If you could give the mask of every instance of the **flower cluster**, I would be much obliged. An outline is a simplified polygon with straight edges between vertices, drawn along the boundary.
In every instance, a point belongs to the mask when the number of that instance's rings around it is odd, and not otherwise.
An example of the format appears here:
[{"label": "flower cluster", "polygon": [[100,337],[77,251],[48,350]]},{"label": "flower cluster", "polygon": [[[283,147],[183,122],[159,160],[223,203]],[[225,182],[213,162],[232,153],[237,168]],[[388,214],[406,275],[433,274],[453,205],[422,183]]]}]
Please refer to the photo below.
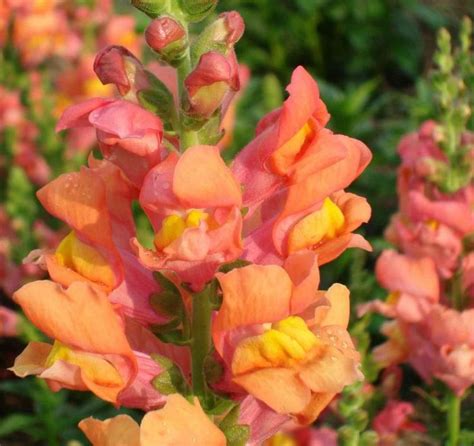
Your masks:
[{"label": "flower cluster", "polygon": [[[340,283],[319,291],[319,266],[334,259],[350,246],[371,250],[367,240],[352,232],[369,219],[371,209],[364,198],[344,191],[368,165],[372,155],[364,143],[328,130],[329,116],[314,79],[300,66],[293,73],[285,103],[259,121],[255,137],[228,166],[220,154],[229,137],[237,94],[248,74],[238,64],[234,49],[245,28],[238,12],[222,13],[191,41],[188,26],[211,13],[217,1],[144,2],[137,0],[132,3],[152,18],[144,36],[162,63],[146,68],[130,50],[116,45],[103,48],[95,58],[94,69],[102,84],[115,86],[119,95],[113,98],[93,98],[67,108],[59,119],[57,130],[93,131],[100,151],[80,171],[63,174],[43,187],[36,195],[45,209],[71,229],[54,248],[37,251],[29,257],[48,272],[50,279],[27,284],[13,294],[29,320],[51,339],[51,343],[31,342],[16,360],[12,369],[17,376],[38,375],[55,391],[64,388],[91,392],[114,405],[141,409],[147,412],[140,425],[124,414],[104,421],[88,418],[79,425],[93,445],[113,444],[136,445],[177,444],[215,445],[260,444],[287,424],[310,424],[345,386],[361,379],[359,356],[347,331],[349,316],[349,290]],[[137,218],[149,220],[150,233],[136,227]]]},{"label": "flower cluster", "polygon": [[[384,367],[401,362],[409,362],[423,378],[429,381],[434,378],[444,381],[456,394],[461,395],[474,383],[474,344],[470,338],[470,328],[474,315],[474,310],[467,309],[472,306],[471,270],[470,265],[472,256],[467,241],[474,230],[473,191],[471,184],[452,194],[442,193],[438,187],[427,179],[423,166],[435,159],[440,161],[446,158],[435,138],[436,124],[430,121],[423,124],[419,131],[405,137],[401,142],[399,148],[402,164],[399,170],[398,188],[400,200],[400,212],[394,216],[386,234],[388,239],[400,249],[401,253],[391,250],[384,251],[376,264],[376,274],[380,284],[390,292],[386,302],[371,302],[365,305],[395,320],[385,323],[383,331],[389,338],[388,342],[376,348],[374,352],[376,358]],[[462,136],[469,141],[469,135]]]},{"label": "flower cluster", "polygon": [[[429,120],[423,123],[418,130],[405,136],[398,146],[401,163],[398,173],[399,212],[393,216],[385,237],[399,250],[385,250],[378,259],[375,270],[379,284],[389,292],[385,301],[374,301],[361,305],[359,312],[375,311],[389,318],[382,326],[381,331],[389,340],[373,349],[374,358],[383,369],[407,362],[429,386],[439,380],[445,385],[447,400],[444,407],[448,414],[449,444],[458,444],[459,428],[459,407],[461,399],[474,384],[474,341],[472,327],[474,322],[473,265],[474,254],[472,240],[474,229],[474,167],[472,163],[474,152],[474,134],[466,129],[471,110],[469,106],[464,106],[464,88],[449,88],[450,83],[463,86],[462,77],[458,81],[452,68],[457,66],[457,58],[470,51],[471,21],[465,20],[461,34],[462,49],[453,56],[449,44],[449,34],[444,30],[440,32],[438,58],[439,72],[447,78],[436,83],[441,99],[441,110],[447,110],[437,122]],[[385,410],[386,415],[401,408],[403,404],[391,401]],[[380,414],[379,421],[385,416]]]}]

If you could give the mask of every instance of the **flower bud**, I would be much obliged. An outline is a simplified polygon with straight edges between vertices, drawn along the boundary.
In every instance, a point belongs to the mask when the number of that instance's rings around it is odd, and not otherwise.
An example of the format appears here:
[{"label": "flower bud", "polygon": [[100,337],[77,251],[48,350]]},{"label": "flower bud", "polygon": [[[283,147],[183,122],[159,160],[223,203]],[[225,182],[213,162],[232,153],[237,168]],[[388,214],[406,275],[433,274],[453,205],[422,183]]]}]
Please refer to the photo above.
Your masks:
[{"label": "flower bud", "polygon": [[179,61],[184,55],[188,46],[186,31],[180,23],[172,18],[164,16],[152,21],[145,32],[146,43],[156,52],[160,55],[162,59],[172,65]]},{"label": "flower bud", "polygon": [[188,94],[189,106],[188,113],[192,115],[197,115],[208,119],[221,105],[225,109],[228,105],[234,93],[240,89],[240,84],[237,61],[233,50],[228,57],[216,52],[209,52],[202,55],[197,66],[185,80],[184,84]]},{"label": "flower bud", "polygon": [[132,5],[136,8],[140,10],[149,16],[149,17],[154,18],[158,16],[166,10],[167,5],[168,1],[166,0],[131,0]]},{"label": "flower bud", "polygon": [[201,55],[209,51],[217,51],[226,54],[239,41],[243,34],[245,27],[244,21],[239,13],[235,11],[230,11],[222,14],[203,31],[193,45],[193,59],[198,60]]},{"label": "flower bud", "polygon": [[185,15],[187,20],[193,22],[198,22],[202,20],[206,17],[213,11],[217,4],[219,0],[180,0],[179,3],[181,9]]},{"label": "flower bud", "polygon": [[140,61],[128,50],[121,46],[112,45],[105,48],[100,51],[95,58],[93,67],[97,76],[104,85],[109,84],[115,84],[121,95],[126,96],[132,90],[137,91],[148,87],[148,83],[144,68]]}]

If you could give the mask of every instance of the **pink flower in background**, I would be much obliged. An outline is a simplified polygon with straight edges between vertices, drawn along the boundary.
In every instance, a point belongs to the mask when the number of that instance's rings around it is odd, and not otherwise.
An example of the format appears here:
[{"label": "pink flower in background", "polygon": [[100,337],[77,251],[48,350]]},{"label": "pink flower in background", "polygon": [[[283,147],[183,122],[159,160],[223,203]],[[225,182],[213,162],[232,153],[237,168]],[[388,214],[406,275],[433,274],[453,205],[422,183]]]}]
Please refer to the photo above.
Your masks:
[{"label": "pink flower in background", "polygon": [[460,312],[437,304],[424,319],[416,324],[406,325],[405,330],[407,343],[409,347],[409,362],[423,378],[430,382],[434,378],[441,380],[459,396],[463,394],[465,390],[474,384],[474,339],[472,329],[474,321],[474,310],[472,309]]},{"label": "pink flower in background", "polygon": [[134,17],[130,15],[115,15],[108,20],[98,40],[98,50],[110,45],[118,45],[126,48],[135,55],[141,54],[141,44],[142,40],[135,31],[136,21]]},{"label": "pink flower in background", "polygon": [[0,337],[17,336],[20,332],[19,328],[20,318],[18,314],[14,311],[4,306],[0,306]]},{"label": "pink flower in background", "polygon": [[446,226],[435,222],[424,222],[414,223],[410,221],[403,215],[397,214],[392,219],[390,226],[386,229],[386,238],[403,252],[410,256],[417,257],[429,257],[435,262],[438,273],[443,279],[447,279],[451,277],[456,269],[459,265],[459,258],[462,251],[462,240],[453,230]]},{"label": "pink flower in background", "polygon": [[24,108],[20,100],[20,93],[17,91],[10,91],[0,85],[0,131],[3,131],[6,127],[10,127],[14,128],[19,125],[24,121]]},{"label": "pink flower in background", "polygon": [[77,55],[81,47],[81,43],[80,39],[69,27],[68,21],[65,12],[52,6],[42,11],[34,7],[27,13],[15,15],[13,27],[13,42],[19,50],[23,64],[29,67],[36,66],[43,62],[46,59],[53,56],[58,56],[71,59]]},{"label": "pink flower in background", "polygon": [[410,403],[396,400],[389,400],[387,404],[382,411],[377,414],[372,423],[373,429],[380,435],[380,446],[394,446],[400,438],[403,433],[408,431],[425,432],[427,428],[422,424],[417,422],[411,421],[410,417],[414,414],[415,410],[414,406]]},{"label": "pink flower in background", "polygon": [[440,286],[435,264],[430,257],[412,257],[398,253],[392,250],[385,250],[377,260],[376,269],[376,276],[380,284],[390,292],[385,303],[377,300],[368,302],[359,306],[358,311],[360,315],[370,311],[375,311],[390,317],[395,317],[408,322],[415,322],[423,318],[440,299]]}]

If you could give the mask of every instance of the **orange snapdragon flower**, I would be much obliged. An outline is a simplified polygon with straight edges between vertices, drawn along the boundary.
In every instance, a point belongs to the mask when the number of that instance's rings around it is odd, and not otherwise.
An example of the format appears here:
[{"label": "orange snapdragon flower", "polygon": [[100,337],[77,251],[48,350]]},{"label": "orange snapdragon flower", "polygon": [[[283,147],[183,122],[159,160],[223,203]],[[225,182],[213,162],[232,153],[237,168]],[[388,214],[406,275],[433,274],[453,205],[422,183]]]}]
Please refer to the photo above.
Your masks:
[{"label": "orange snapdragon flower", "polygon": [[[287,270],[275,265],[262,266],[252,265],[217,276],[223,291],[223,304],[214,321],[213,334],[216,349],[231,369],[231,381],[266,404],[278,413],[290,415],[303,424],[312,422],[342,388],[361,377],[358,367],[359,357],[346,330],[349,314],[349,292],[343,285],[335,284],[326,292],[314,292],[318,279],[315,275],[315,259],[312,253],[304,252],[288,259],[286,266]],[[284,388],[286,392],[275,392],[275,388]]]},{"label": "orange snapdragon flower", "polygon": [[192,284],[196,290],[211,279],[219,265],[237,259],[241,252],[241,234],[242,218],[240,210],[242,201],[240,186],[222,159],[218,147],[201,145],[189,148],[180,156],[172,153],[161,163],[151,170],[145,179],[140,194],[140,204],[150,218],[156,234],[154,240],[155,250],[147,250],[135,241],[136,249],[143,265],[151,270],[171,269],[178,273],[181,280]]},{"label": "orange snapdragon flower", "polygon": [[105,400],[116,403],[118,395],[133,379],[137,372],[137,363],[118,317],[104,292],[98,288],[83,282],[74,282],[69,288],[65,289],[51,281],[37,281],[23,286],[12,297],[22,308],[29,320],[49,337],[55,340],[53,345],[41,342],[30,342],[24,351],[17,357],[11,370],[18,376],[36,375],[45,379],[53,390],[64,388],[79,390],[89,390]]}]

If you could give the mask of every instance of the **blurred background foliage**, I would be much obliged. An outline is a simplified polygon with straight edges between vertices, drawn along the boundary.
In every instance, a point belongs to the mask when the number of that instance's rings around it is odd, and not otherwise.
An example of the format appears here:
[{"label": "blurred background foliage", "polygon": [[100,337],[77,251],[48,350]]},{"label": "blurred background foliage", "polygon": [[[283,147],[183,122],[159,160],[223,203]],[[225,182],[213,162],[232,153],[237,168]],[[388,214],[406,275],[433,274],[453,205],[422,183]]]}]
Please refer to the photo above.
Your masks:
[{"label": "blurred background foliage", "polygon": [[[353,304],[383,296],[383,291],[377,287],[373,273],[373,263],[384,246],[383,231],[397,206],[395,179],[397,163],[396,146],[401,135],[414,129],[421,121],[434,115],[430,92],[426,82],[435,46],[436,30],[443,25],[455,32],[463,15],[474,16],[474,0],[221,0],[217,11],[238,10],[246,21],[246,33],[237,48],[239,60],[251,69],[251,80],[239,105],[234,142],[226,154],[229,158],[252,139],[256,123],[265,113],[278,106],[285,97],[284,90],[296,65],[304,65],[318,81],[322,96],[332,116],[329,126],[335,131],[363,140],[373,150],[374,160],[352,190],[367,197],[373,208],[373,218],[364,230],[374,247],[374,253],[368,254],[358,251],[348,251],[336,261],[324,267],[322,274],[325,286],[336,281],[344,283],[351,289]],[[34,445],[77,445],[83,438],[76,428],[77,421],[91,415],[103,418],[111,415],[112,408],[90,396],[63,391],[54,395],[39,381],[31,379],[21,381],[4,379],[0,381],[2,400],[0,407],[0,444],[7,446]],[[21,198],[10,200],[13,214],[37,215],[37,204],[24,198],[33,194],[19,172],[12,172],[10,180],[16,187],[9,188]],[[368,323],[365,319],[353,324],[353,333],[366,348]],[[1,368],[9,366],[23,345],[16,341],[17,345],[1,358]],[[129,14],[131,10],[128,0],[116,0],[118,10]],[[137,12],[138,30],[143,31],[149,19]],[[371,378],[375,377],[372,364],[366,363],[366,371]],[[44,128],[46,139],[51,140],[51,128]],[[15,407],[21,407],[21,413],[12,413]],[[1,344],[10,341],[0,340],[0,349],[7,351]],[[1,372],[2,378],[9,377],[5,372]]]}]

